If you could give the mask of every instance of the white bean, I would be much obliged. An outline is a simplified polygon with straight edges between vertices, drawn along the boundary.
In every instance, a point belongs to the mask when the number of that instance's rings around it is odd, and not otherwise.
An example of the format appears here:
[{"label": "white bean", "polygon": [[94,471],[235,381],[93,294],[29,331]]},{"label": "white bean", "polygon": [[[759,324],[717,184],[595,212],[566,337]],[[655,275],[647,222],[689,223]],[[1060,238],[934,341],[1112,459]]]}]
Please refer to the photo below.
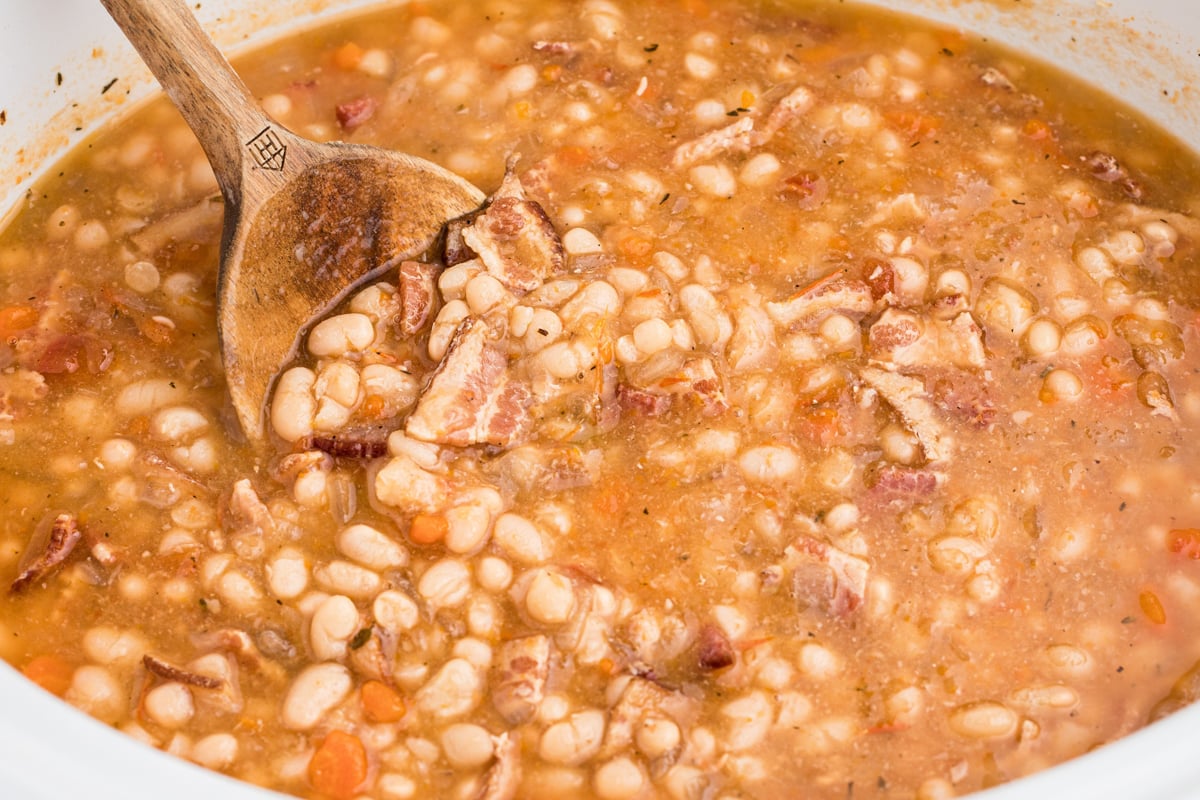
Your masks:
[{"label": "white bean", "polygon": [[494,542],[510,556],[523,563],[534,565],[544,563],[549,556],[549,548],[545,537],[535,524],[524,517],[513,513],[507,513],[500,516],[495,523],[492,536]]},{"label": "white bean", "polygon": [[355,561],[373,570],[385,570],[405,566],[408,562],[408,552],[402,545],[374,527],[361,523],[347,526],[337,535],[337,546],[340,552]]},{"label": "white bean", "polygon": [[593,757],[600,749],[605,728],[605,713],[598,710],[585,710],[571,715],[568,719],[553,724],[544,731],[539,742],[538,754],[544,760],[553,763],[573,766],[581,764]]},{"label": "white bean", "polygon": [[573,612],[576,604],[574,590],[570,579],[558,572],[550,569],[543,568],[537,570],[529,584],[524,601],[527,612],[534,620],[547,625],[558,625],[567,621]]},{"label": "white bean", "polygon": [[281,550],[266,564],[266,572],[268,587],[277,598],[287,600],[300,596],[308,586],[308,568],[304,555],[297,549],[289,547]]},{"label": "white bean", "polygon": [[470,554],[475,552],[486,543],[492,515],[480,504],[469,503],[452,507],[445,512],[448,528],[443,542],[450,552],[458,554]]},{"label": "white bean", "polygon": [[479,725],[468,723],[457,723],[449,726],[441,733],[440,739],[443,751],[449,764],[456,769],[475,769],[488,763],[493,758],[494,746],[490,733]]},{"label": "white bean", "polygon": [[415,703],[420,710],[436,719],[447,720],[465,715],[478,706],[483,694],[483,682],[478,670],[466,659],[454,658],[444,664],[431,680],[415,694]]},{"label": "white bean", "polygon": [[84,654],[92,661],[101,665],[118,665],[129,666],[140,660],[149,647],[144,637],[134,631],[126,631],[108,626],[99,626],[90,629],[84,634],[82,643]]},{"label": "white bean", "polygon": [[172,680],[155,687],[147,692],[143,701],[146,714],[156,723],[166,728],[174,730],[183,726],[191,719],[195,712],[195,708],[192,694],[188,687]]},{"label": "white bean", "polygon": [[220,771],[230,767],[237,758],[239,747],[237,738],[229,733],[215,733],[198,740],[193,747],[191,753],[191,759],[197,763],[209,769]]},{"label": "white bean", "polygon": [[442,559],[429,567],[421,576],[417,585],[418,593],[433,605],[440,608],[459,606],[466,599],[471,587],[471,578],[469,570],[463,562],[453,559]]},{"label": "white bean", "polygon": [[604,800],[626,800],[640,794],[646,783],[646,778],[641,769],[633,760],[626,756],[620,756],[600,766],[593,775],[593,786],[598,796]]},{"label": "white bean", "polygon": [[278,436],[288,442],[293,442],[312,434],[317,405],[313,392],[317,376],[312,370],[302,367],[293,367],[281,375],[276,384],[271,407],[271,424]]},{"label": "white bean", "polygon": [[281,720],[286,728],[296,731],[307,731],[313,729],[328,713],[348,696],[353,687],[353,678],[346,668],[338,664],[322,663],[307,667],[295,678],[284,699],[281,714]]},{"label": "white bean", "polygon": [[984,739],[1005,738],[1012,735],[1017,727],[1017,715],[1005,705],[990,700],[962,705],[950,712],[948,721],[950,729],[958,735],[975,739]]},{"label": "white bean", "polygon": [[725,738],[725,747],[732,752],[743,752],[760,744],[765,739],[775,719],[774,706],[765,692],[755,691],[721,706],[721,714],[731,723]]},{"label": "white bean", "polygon": [[318,607],[311,620],[309,635],[311,647],[316,658],[323,661],[339,660],[345,656],[350,638],[359,630],[360,620],[358,611],[353,601],[344,595],[335,595],[328,598]]},{"label": "white bean", "polygon": [[308,349],[311,354],[319,358],[336,358],[351,352],[362,351],[371,345],[375,337],[375,328],[373,322],[367,315],[359,313],[346,313],[327,318],[314,326],[308,337]]},{"label": "white bean", "polygon": [[111,672],[105,667],[86,665],[76,669],[73,674],[71,683],[64,696],[67,702],[85,712],[107,723],[113,723],[123,713],[127,700],[121,686]]},{"label": "white bean", "polygon": [[373,597],[380,591],[382,580],[377,573],[346,561],[337,560],[313,568],[313,576],[320,585],[327,590],[342,593],[358,599],[367,599]]},{"label": "white bean", "polygon": [[413,599],[396,590],[386,590],[378,595],[375,599],[372,606],[372,612],[377,624],[394,634],[409,630],[416,626],[420,619],[419,608]]},{"label": "white bean", "polygon": [[160,441],[175,443],[190,441],[207,429],[209,423],[206,417],[198,410],[185,406],[173,406],[158,411],[150,422],[150,434]]},{"label": "white bean", "polygon": [[738,457],[738,465],[748,480],[764,483],[772,483],[792,479],[799,474],[801,466],[799,458],[791,449],[776,445],[762,445],[745,451]]}]

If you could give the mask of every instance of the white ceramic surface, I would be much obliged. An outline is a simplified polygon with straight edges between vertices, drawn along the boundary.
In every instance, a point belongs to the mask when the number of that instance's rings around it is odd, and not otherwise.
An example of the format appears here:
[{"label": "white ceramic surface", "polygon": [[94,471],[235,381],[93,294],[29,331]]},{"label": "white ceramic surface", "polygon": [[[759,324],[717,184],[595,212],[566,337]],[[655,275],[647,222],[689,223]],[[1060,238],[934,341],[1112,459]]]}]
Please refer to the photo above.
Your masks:
[{"label": "white ceramic surface", "polygon": [[[914,12],[984,33],[1081,74],[1162,122],[1171,131],[1200,151],[1200,45],[1200,12],[1196,0],[871,0],[877,5]],[[14,207],[32,178],[65,148],[150,91],[152,84],[96,0],[1,0],[0,5],[0,111],[0,220]],[[0,662],[0,800],[159,800],[264,800],[277,795],[237,783],[162,754],[114,732],[29,685]],[[1123,740],[1059,767],[975,796],[981,800],[1037,800],[1054,798],[1200,800],[1200,763],[1194,743],[1200,736],[1200,708],[1194,706]],[[289,29],[309,14],[327,16],[374,4],[377,0],[204,0],[198,13],[226,48],[238,51]]]}]

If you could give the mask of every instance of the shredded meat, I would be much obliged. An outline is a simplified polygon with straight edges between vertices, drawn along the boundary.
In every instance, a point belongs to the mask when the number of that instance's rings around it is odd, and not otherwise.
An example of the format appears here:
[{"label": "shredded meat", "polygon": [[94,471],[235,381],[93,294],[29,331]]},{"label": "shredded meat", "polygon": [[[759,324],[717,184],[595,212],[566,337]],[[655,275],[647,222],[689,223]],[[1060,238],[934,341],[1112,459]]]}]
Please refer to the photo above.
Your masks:
[{"label": "shredded meat", "polygon": [[836,615],[841,615],[852,612],[862,605],[865,596],[870,565],[863,559],[849,554],[812,536],[800,535],[786,551],[790,565],[796,574],[803,575],[807,586],[812,587],[813,565],[827,569],[821,595],[810,598],[827,611]]},{"label": "shredded meat", "polygon": [[511,377],[507,369],[507,357],[499,345],[491,340],[487,325],[479,318],[467,318],[458,328],[444,356],[406,425],[406,432],[410,437],[424,441],[460,446],[487,444],[505,448],[515,446],[527,435],[531,421],[529,413],[530,391],[526,384]]},{"label": "shredded meat", "polygon": [[647,678],[633,676],[612,709],[603,747],[600,756],[605,757],[625,750],[632,744],[638,726],[649,716],[670,718],[683,730],[690,730],[699,715],[699,702],[678,691],[670,690]]},{"label": "shredded meat", "polygon": [[493,738],[495,761],[488,770],[479,793],[475,796],[476,800],[513,800],[516,796],[521,781],[520,746],[519,741],[506,732]]},{"label": "shredded meat", "polygon": [[695,139],[680,145],[673,151],[672,164],[675,168],[683,168],[699,162],[708,160],[717,155],[726,152],[744,152],[750,148],[753,142],[754,120],[751,116],[745,116],[730,124],[704,134]]},{"label": "shredded meat", "polygon": [[952,442],[936,418],[934,407],[927,398],[923,381],[915,377],[894,373],[871,367],[860,369],[860,375],[864,381],[877,390],[886,402],[894,408],[921,444],[926,458],[930,461],[938,461],[949,457],[952,450]]},{"label": "shredded meat", "polygon": [[507,641],[500,646],[496,662],[492,695],[493,704],[500,715],[512,725],[522,724],[532,719],[545,697],[546,682],[549,674],[550,640],[541,634]]},{"label": "shredded meat", "polygon": [[1096,151],[1081,158],[1091,176],[1103,182],[1117,184],[1134,202],[1141,202],[1145,197],[1145,191],[1141,184],[1129,174],[1128,170],[1111,154],[1101,151]]},{"label": "shredded meat", "polygon": [[36,535],[26,552],[18,575],[10,586],[10,593],[20,593],[31,584],[43,578],[67,559],[82,537],[75,516],[69,513],[61,513],[55,517],[44,537]]},{"label": "shredded meat", "polygon": [[213,690],[220,690],[225,682],[212,677],[197,674],[172,665],[148,654],[143,657],[143,664],[149,672],[165,680],[172,681],[199,688]]},{"label": "shredded meat", "polygon": [[870,286],[864,281],[847,277],[843,270],[826,276],[786,300],[767,303],[767,311],[774,320],[781,325],[790,326],[817,320],[833,312],[839,312],[855,318],[860,318],[872,310],[874,302]]}]

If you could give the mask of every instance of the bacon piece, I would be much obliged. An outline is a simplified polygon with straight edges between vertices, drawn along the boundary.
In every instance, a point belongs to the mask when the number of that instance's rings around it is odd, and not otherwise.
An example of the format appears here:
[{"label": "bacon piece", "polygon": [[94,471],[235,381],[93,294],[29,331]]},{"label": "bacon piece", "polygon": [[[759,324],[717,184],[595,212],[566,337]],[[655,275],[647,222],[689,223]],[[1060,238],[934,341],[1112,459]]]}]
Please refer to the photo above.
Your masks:
[{"label": "bacon piece", "polygon": [[731,644],[728,638],[720,628],[713,624],[706,624],[701,627],[698,639],[698,651],[697,655],[699,666],[705,671],[715,671],[731,666],[735,661],[735,655]]},{"label": "bacon piece", "polygon": [[233,535],[253,535],[259,537],[267,537],[275,531],[275,521],[267,507],[261,500],[248,479],[243,478],[234,483],[226,509],[226,524]]},{"label": "bacon piece", "polygon": [[874,303],[870,286],[864,281],[847,277],[843,270],[825,276],[786,300],[767,303],[767,311],[778,324],[789,326],[816,319],[833,312],[839,312],[852,317],[862,317],[873,309]]},{"label": "bacon piece", "polygon": [[19,593],[31,584],[43,578],[67,559],[82,537],[75,516],[69,513],[62,513],[57,515],[45,533],[36,533],[30,543],[22,560],[24,563],[17,577],[10,586],[10,593]]},{"label": "bacon piece", "polygon": [[500,715],[511,725],[520,725],[532,719],[544,699],[546,683],[549,673],[550,641],[545,635],[535,635],[507,641],[500,646],[494,675],[493,704]]},{"label": "bacon piece", "polygon": [[1116,183],[1133,201],[1142,201],[1145,196],[1145,191],[1141,184],[1131,176],[1125,167],[1119,163],[1115,156],[1102,151],[1096,151],[1081,158],[1093,177],[1107,183]]},{"label": "bacon piece", "polygon": [[436,281],[440,268],[436,265],[413,261],[403,261],[398,268],[398,287],[397,292],[400,304],[400,312],[396,320],[397,331],[403,336],[416,336],[425,328],[431,317],[435,299]]},{"label": "bacon piece", "polygon": [[333,457],[362,460],[369,460],[382,457],[388,454],[387,431],[380,427],[379,432],[361,433],[347,430],[337,434],[316,434],[304,439],[300,446],[307,450],[318,450]]},{"label": "bacon piece", "polygon": [[690,141],[676,147],[672,156],[672,166],[678,169],[706,160],[725,152],[746,152],[754,142],[754,119],[749,116],[743,116],[736,121],[723,127],[706,133]]},{"label": "bacon piece", "polygon": [[348,132],[353,130],[368,121],[375,113],[378,107],[378,102],[375,98],[368,96],[363,96],[336,106],[336,117],[342,129]]},{"label": "bacon piece", "polygon": [[486,206],[447,222],[443,242],[443,256],[442,261],[446,268],[477,258],[478,254],[467,245],[463,238],[463,231],[468,227],[486,210]]},{"label": "bacon piece", "polygon": [[673,403],[674,396],[631,387],[627,384],[620,384],[617,389],[618,401],[622,410],[634,411],[652,417],[661,416],[669,411]]},{"label": "bacon piece", "polygon": [[648,386],[638,388],[623,383],[617,387],[618,401],[622,408],[653,416],[659,416],[665,413],[674,405],[676,398],[690,400],[697,405],[704,416],[716,416],[728,410],[729,405],[723,389],[721,380],[709,358],[694,358],[686,361],[678,368]]},{"label": "bacon piece", "polygon": [[554,55],[571,55],[576,52],[577,47],[574,43],[565,41],[555,41],[539,40],[532,43],[531,47],[534,51]]},{"label": "bacon piece", "polygon": [[940,407],[975,427],[986,428],[993,424],[997,414],[994,401],[986,383],[969,373],[962,372],[949,376],[938,378],[934,383],[932,394],[933,401]]},{"label": "bacon piece", "polygon": [[871,367],[860,369],[860,375],[865,382],[878,391],[885,401],[894,408],[921,444],[926,458],[930,461],[938,461],[950,457],[953,442],[936,419],[933,405],[927,399],[923,381],[915,377],[894,373]]},{"label": "bacon piece", "polygon": [[219,679],[190,672],[147,654],[143,658],[143,664],[149,672],[165,680],[172,681],[199,688],[213,690],[220,690],[225,682]]},{"label": "bacon piece", "polygon": [[565,253],[561,240],[540,204],[527,198],[511,163],[499,189],[492,197],[488,206],[471,224],[462,229],[462,242],[477,254],[488,272],[514,292],[525,293],[537,288],[550,276],[563,272],[565,265]]},{"label": "bacon piece", "polygon": [[727,152],[741,153],[766,144],[783,128],[795,121],[810,110],[814,102],[813,94],[805,87],[797,87],[774,104],[760,128],[756,128],[756,115],[743,116],[733,123],[709,132],[676,147],[672,155],[672,166],[677,169],[689,166]]},{"label": "bacon piece", "polygon": [[813,94],[806,87],[798,87],[785,96],[773,107],[760,131],[754,134],[752,143],[756,146],[760,146],[766,143],[780,130],[800,118],[811,109],[815,101]]},{"label": "bacon piece", "polygon": [[935,493],[940,482],[939,475],[928,468],[911,467],[895,464],[882,464],[867,476],[868,487],[875,494],[892,503],[926,499]]},{"label": "bacon piece", "polygon": [[811,579],[813,565],[826,569],[830,580],[826,583],[827,593],[817,599],[822,608],[838,616],[855,611],[864,602],[870,566],[866,560],[849,554],[823,541],[807,535],[800,535],[786,550],[787,561],[794,571],[794,581],[797,574]]},{"label": "bacon piece", "polygon": [[704,416],[716,416],[728,410],[729,406],[719,377],[711,360],[707,358],[697,358],[686,361],[680,374],[682,381],[678,393],[698,401]]},{"label": "bacon piece", "polygon": [[874,359],[901,366],[921,366],[936,367],[947,364],[964,368],[982,368],[986,362],[982,330],[969,312],[958,313],[948,320],[935,318],[927,321],[910,312],[889,307],[871,327],[868,336],[868,345]]},{"label": "bacon piece", "polygon": [[507,448],[516,445],[527,435],[531,421],[529,413],[530,393],[527,385],[511,377],[507,370],[507,357],[497,344],[492,342],[486,324],[478,318],[468,317],[457,329],[441,362],[406,425],[406,432],[410,437],[424,441],[459,446],[486,444]]}]

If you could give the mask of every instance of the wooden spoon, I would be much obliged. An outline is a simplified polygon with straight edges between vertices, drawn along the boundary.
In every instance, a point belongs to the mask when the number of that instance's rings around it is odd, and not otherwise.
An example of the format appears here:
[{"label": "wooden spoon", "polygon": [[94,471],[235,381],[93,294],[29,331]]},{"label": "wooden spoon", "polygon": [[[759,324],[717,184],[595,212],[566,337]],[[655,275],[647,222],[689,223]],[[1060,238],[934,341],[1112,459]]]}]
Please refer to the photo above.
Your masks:
[{"label": "wooden spoon", "polygon": [[202,144],[226,201],[217,304],[222,359],[232,403],[245,434],[252,440],[263,439],[265,402],[277,372],[294,356],[307,327],[364,281],[431,248],[446,222],[478,208],[485,198],[476,187],[433,163],[409,155],[361,145],[311,142],[288,131],[262,113],[252,95],[200,27],[182,0],[100,0],[168,94]]}]

